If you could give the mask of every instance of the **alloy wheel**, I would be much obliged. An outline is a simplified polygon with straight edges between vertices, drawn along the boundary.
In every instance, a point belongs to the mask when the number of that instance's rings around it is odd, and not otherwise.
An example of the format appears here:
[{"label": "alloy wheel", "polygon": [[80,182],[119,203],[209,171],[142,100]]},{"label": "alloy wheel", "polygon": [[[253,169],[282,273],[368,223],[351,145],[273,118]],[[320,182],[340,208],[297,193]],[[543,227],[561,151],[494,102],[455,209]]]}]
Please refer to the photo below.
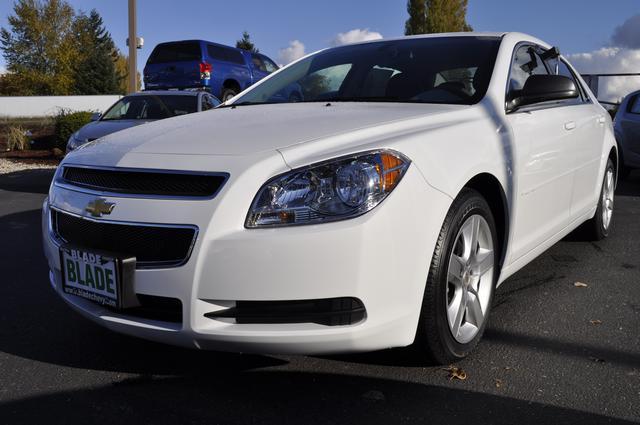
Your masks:
[{"label": "alloy wheel", "polygon": [[609,226],[610,226],[613,213],[614,201],[614,195],[615,189],[613,169],[608,168],[605,176],[604,185],[602,193],[602,223],[605,230],[608,230]]},{"label": "alloy wheel", "polygon": [[494,251],[493,238],[489,225],[483,216],[477,214],[469,217],[462,225],[456,237],[454,247],[451,254],[448,267],[446,296],[447,320],[452,335],[457,342],[464,344],[473,340],[480,330],[485,320],[494,283]]}]

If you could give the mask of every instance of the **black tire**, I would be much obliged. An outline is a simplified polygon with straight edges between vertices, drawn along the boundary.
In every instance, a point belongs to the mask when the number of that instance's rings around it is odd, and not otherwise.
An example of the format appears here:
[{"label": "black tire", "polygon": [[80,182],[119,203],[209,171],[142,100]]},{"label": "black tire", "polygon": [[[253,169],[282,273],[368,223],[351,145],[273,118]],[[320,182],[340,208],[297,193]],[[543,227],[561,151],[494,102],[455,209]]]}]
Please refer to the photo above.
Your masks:
[{"label": "black tire", "polygon": [[239,92],[236,88],[232,87],[224,87],[221,93],[221,102],[225,102],[239,93]]},{"label": "black tire", "polygon": [[[475,347],[481,338],[487,323],[498,274],[499,246],[494,218],[486,201],[477,191],[465,188],[454,201],[446,217],[438,238],[428,275],[418,329],[414,346],[422,352],[427,354],[430,360],[438,364],[449,364],[465,358]],[[484,321],[474,338],[465,344],[459,342],[454,338],[448,322],[447,313],[447,292],[449,263],[456,241],[459,232],[465,222],[473,215],[481,215],[486,221],[490,230],[494,248],[493,277],[489,299],[484,316]]]},{"label": "black tire", "polygon": [[588,240],[597,241],[607,238],[611,228],[612,219],[607,227],[605,225],[603,215],[604,204],[602,200],[604,194],[606,181],[608,172],[612,171],[615,177],[615,168],[613,163],[610,158],[607,163],[607,164],[602,182],[600,194],[598,200],[598,205],[596,211],[595,216],[586,222],[583,226],[585,236]]}]

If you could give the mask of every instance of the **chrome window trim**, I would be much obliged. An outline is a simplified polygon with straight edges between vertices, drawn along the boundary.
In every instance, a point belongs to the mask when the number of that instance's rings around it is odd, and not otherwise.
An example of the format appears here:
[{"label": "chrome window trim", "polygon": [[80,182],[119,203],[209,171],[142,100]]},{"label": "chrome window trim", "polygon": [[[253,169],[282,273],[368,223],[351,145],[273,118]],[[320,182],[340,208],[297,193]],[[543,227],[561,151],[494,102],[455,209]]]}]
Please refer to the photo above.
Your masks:
[{"label": "chrome window trim", "polygon": [[[70,163],[65,163],[60,166],[60,172],[56,174],[54,181],[54,186],[80,193],[89,194],[99,196],[105,196],[123,198],[153,199],[172,200],[187,200],[192,201],[212,200],[217,196],[226,184],[230,177],[230,174],[225,172],[208,172],[181,170],[155,169],[147,168],[116,167],[85,165]],[[169,174],[203,176],[212,176],[223,177],[224,180],[213,194],[208,196],[196,196],[156,195],[116,192],[100,190],[74,184],[65,180],[63,176],[65,167],[69,167],[89,169],[111,171]]]},{"label": "chrome window trim", "polygon": [[97,219],[66,211],[54,206],[49,206],[48,219],[48,230],[53,243],[59,248],[68,242],[59,237],[55,230],[51,212],[53,210],[59,213],[66,214],[76,218],[102,224],[110,224],[148,227],[171,228],[178,228],[195,230],[190,246],[184,259],[178,262],[156,261],[148,261],[144,262],[136,261],[136,270],[141,269],[155,269],[176,268],[185,265],[189,260],[192,254],[199,235],[199,228],[194,225],[166,224],[129,221],[121,221]]}]

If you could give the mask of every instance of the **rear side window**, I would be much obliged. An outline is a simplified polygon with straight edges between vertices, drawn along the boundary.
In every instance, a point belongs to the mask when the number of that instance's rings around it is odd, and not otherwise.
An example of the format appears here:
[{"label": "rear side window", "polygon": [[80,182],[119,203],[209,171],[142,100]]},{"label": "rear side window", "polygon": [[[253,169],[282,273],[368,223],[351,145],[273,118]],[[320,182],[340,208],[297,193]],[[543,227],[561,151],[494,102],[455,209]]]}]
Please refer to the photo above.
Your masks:
[{"label": "rear side window", "polygon": [[149,58],[148,63],[153,64],[173,62],[196,61],[201,61],[201,51],[199,43],[195,42],[179,42],[177,43],[169,43],[159,44],[153,51]]},{"label": "rear side window", "polygon": [[224,61],[244,65],[245,63],[244,59],[241,52],[233,49],[220,46],[208,44],[207,47],[208,51],[208,55],[212,58],[216,60]]}]

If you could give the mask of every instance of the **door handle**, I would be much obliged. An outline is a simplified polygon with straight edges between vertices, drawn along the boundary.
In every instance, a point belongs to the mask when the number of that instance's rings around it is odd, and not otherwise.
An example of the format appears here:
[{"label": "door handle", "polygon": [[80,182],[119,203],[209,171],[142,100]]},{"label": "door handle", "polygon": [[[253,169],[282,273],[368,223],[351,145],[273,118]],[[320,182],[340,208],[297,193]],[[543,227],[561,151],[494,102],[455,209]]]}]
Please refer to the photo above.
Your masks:
[{"label": "door handle", "polygon": [[606,121],[605,117],[601,115],[601,116],[598,117],[597,121],[600,125],[604,125]]},{"label": "door handle", "polygon": [[571,122],[566,122],[564,125],[565,130],[569,130],[568,131],[572,130],[576,128],[576,125],[574,121],[569,121]]}]

